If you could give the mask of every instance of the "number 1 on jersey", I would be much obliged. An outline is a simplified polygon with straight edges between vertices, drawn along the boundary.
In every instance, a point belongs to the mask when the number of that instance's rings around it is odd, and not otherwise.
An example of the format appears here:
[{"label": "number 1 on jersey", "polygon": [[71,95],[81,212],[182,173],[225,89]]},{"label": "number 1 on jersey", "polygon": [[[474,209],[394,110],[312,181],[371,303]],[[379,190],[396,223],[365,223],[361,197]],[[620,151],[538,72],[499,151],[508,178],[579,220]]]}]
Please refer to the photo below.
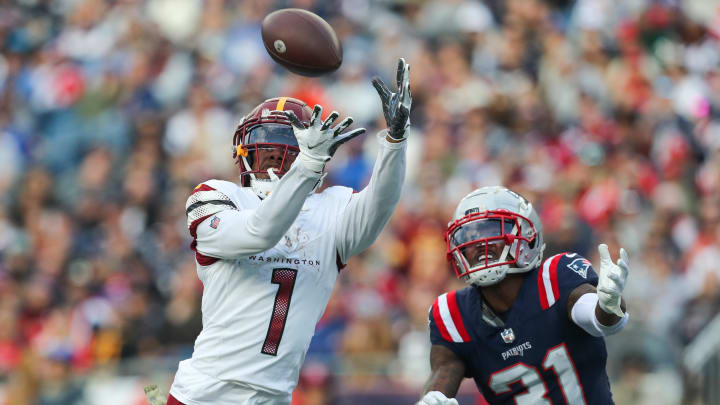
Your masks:
[{"label": "number 1 on jersey", "polygon": [[279,285],[274,302],[272,314],[266,338],[262,347],[261,353],[276,356],[288,315],[292,293],[297,275],[297,269],[279,268],[273,269],[271,283]]}]

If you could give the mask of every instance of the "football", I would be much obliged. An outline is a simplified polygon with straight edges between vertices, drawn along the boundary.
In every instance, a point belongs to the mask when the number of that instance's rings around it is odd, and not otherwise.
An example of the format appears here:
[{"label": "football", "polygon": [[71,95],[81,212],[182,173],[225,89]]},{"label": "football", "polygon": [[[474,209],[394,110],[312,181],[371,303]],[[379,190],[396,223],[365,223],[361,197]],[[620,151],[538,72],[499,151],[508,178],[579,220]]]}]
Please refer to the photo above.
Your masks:
[{"label": "football", "polygon": [[291,8],[274,11],[268,15],[262,20],[261,31],[262,39],[265,47],[272,59],[292,72],[304,76],[318,76],[332,72],[338,69],[342,62],[342,47],[333,28],[323,19],[315,14],[306,10]]}]

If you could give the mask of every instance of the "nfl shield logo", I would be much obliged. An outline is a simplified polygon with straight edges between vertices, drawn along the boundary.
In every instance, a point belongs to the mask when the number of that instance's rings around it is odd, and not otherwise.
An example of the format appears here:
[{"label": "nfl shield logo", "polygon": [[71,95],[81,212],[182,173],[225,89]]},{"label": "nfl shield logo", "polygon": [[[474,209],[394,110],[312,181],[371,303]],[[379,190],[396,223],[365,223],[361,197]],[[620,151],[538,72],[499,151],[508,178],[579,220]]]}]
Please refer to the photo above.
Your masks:
[{"label": "nfl shield logo", "polygon": [[210,225],[212,228],[217,229],[218,225],[220,221],[220,218],[216,216],[212,218]]},{"label": "nfl shield logo", "polygon": [[583,258],[577,258],[566,266],[575,272],[585,279],[587,278],[587,272],[591,264],[587,259]]},{"label": "nfl shield logo", "polygon": [[504,342],[510,344],[508,343],[512,343],[515,339],[514,331],[510,328],[506,328],[508,329],[504,329],[501,333],[501,336]]}]

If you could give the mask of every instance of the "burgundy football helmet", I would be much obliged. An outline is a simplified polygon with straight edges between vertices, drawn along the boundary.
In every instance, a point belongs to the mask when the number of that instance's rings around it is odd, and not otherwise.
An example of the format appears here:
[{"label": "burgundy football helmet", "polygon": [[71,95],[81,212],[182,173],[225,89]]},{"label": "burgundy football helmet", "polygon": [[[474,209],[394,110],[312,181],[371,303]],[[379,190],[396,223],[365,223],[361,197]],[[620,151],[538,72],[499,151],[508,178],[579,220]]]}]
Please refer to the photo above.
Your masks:
[{"label": "burgundy football helmet", "polygon": [[253,182],[269,181],[268,171],[271,167],[275,169],[273,173],[279,177],[288,171],[299,153],[298,143],[293,131],[293,127],[283,111],[292,111],[307,128],[312,112],[305,102],[298,99],[287,97],[279,97],[266,100],[255,108],[247,115],[243,117],[235,132],[233,139],[233,158],[241,169],[240,176],[242,186],[246,187],[251,186]]}]

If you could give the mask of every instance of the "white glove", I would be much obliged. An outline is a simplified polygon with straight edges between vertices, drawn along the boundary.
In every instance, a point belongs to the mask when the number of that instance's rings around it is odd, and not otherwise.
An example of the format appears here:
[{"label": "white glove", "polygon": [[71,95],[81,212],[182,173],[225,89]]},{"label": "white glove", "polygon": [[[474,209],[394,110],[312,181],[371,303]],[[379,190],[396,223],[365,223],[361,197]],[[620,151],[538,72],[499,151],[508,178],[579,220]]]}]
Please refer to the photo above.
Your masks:
[{"label": "white glove", "polygon": [[339,115],[335,110],[321,123],[322,106],[315,105],[307,129],[304,125],[292,111],[283,111],[292,124],[300,153],[296,159],[307,168],[318,173],[322,172],[325,164],[334,154],[337,148],[342,144],[365,132],[364,128],[356,129],[346,133],[342,133],[354,120],[350,117],[345,118],[339,125],[331,127]]},{"label": "white glove", "polygon": [[598,248],[600,259],[599,279],[597,288],[598,302],[601,309],[608,313],[617,315],[621,318],[625,316],[620,306],[621,298],[625,285],[628,274],[629,266],[629,259],[626,252],[622,247],[620,250],[620,258],[615,265],[612,260],[608,248],[607,244],[600,244]]},{"label": "white glove", "polygon": [[458,401],[454,398],[448,398],[442,393],[438,391],[430,391],[415,405],[458,405]]}]

